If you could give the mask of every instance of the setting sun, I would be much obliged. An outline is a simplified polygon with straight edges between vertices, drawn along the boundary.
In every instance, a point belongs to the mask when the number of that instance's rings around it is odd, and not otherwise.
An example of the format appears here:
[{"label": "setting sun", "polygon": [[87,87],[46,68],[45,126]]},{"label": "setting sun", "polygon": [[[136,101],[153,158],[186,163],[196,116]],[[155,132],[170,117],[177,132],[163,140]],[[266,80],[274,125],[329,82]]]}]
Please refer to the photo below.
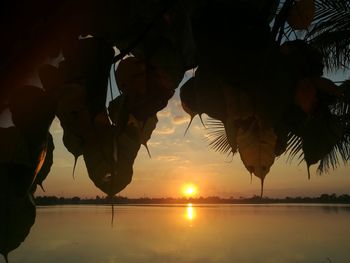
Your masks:
[{"label": "setting sun", "polygon": [[197,187],[195,185],[191,184],[188,184],[184,186],[182,191],[184,196],[188,197],[192,197],[196,195],[197,193]]}]

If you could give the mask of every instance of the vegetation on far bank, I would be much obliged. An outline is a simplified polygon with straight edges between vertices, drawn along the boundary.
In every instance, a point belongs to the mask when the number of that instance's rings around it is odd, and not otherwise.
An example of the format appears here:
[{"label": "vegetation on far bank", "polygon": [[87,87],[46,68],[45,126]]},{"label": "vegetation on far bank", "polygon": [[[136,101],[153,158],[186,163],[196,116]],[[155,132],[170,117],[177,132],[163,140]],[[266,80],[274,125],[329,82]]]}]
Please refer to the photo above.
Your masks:
[{"label": "vegetation on far bank", "polygon": [[333,194],[323,194],[317,197],[296,197],[274,198],[254,196],[247,198],[242,197],[236,198],[232,197],[228,198],[223,198],[216,196],[192,198],[175,198],[171,197],[155,198],[146,197],[138,198],[130,198],[122,196],[116,196],[112,199],[108,197],[103,197],[97,196],[94,198],[86,198],[74,197],[70,198],[51,196],[39,196],[35,198],[36,205],[53,205],[76,204],[153,204],[182,204],[186,203],[203,204],[255,204],[294,203],[310,203],[333,204],[350,204],[350,195],[346,194],[339,195]]}]

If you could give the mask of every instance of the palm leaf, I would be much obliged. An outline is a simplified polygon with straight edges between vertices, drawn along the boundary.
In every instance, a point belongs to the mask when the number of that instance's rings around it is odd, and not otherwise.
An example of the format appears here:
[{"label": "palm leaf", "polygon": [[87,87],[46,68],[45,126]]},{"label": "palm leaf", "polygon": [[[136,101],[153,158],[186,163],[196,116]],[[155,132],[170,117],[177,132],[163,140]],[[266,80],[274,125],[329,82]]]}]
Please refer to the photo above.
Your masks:
[{"label": "palm leaf", "polygon": [[[334,146],[332,149],[320,162],[317,170],[319,174],[328,173],[331,168],[334,170],[338,167],[340,162],[345,164],[349,161],[350,157],[350,97],[345,95],[342,99],[341,97],[336,104],[332,105],[330,109],[332,113],[338,117],[340,122],[344,128],[343,136],[341,138]],[[345,94],[349,93],[350,85],[350,81],[348,80],[343,83],[340,87],[342,88]]]},{"label": "palm leaf", "polygon": [[206,125],[209,130],[207,137],[206,137],[209,143],[209,147],[214,150],[220,153],[225,154],[233,154],[236,152],[233,152],[228,140],[224,124],[220,121],[215,119],[209,118],[206,123]]},{"label": "palm leaf", "polygon": [[288,139],[286,152],[288,155],[287,161],[291,161],[290,162],[298,155],[297,159],[299,160],[303,158],[302,145],[302,138],[292,133],[289,133],[288,135]]},{"label": "palm leaf", "polygon": [[324,58],[325,67],[330,71],[346,67],[350,64],[350,1],[346,0],[336,0],[332,1],[326,0],[316,0],[316,10],[312,28],[305,37],[306,40],[321,52]]}]

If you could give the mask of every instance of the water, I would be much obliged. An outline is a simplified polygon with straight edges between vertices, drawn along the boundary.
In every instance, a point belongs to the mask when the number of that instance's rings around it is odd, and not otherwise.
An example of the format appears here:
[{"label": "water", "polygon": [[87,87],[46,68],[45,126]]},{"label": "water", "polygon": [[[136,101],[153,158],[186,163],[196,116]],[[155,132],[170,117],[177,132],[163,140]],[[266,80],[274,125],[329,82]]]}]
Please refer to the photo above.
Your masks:
[{"label": "water", "polygon": [[111,227],[111,210],[109,206],[72,206],[38,207],[37,212],[37,220],[25,242],[16,250],[10,253],[10,262],[41,263],[83,262],[88,263],[142,262],[207,263],[235,262],[298,263],[304,262],[317,263],[350,263],[350,207],[337,206],[257,205],[223,205],[195,206],[185,205],[183,206],[116,206],[114,227]]}]

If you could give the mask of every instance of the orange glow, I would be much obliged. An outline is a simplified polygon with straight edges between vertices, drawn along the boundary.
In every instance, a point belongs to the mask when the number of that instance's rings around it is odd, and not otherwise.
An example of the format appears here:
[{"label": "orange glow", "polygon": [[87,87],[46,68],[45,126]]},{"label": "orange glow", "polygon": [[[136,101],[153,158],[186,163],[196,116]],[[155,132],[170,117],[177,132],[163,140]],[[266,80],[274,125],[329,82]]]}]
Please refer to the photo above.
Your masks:
[{"label": "orange glow", "polygon": [[186,184],[183,188],[183,190],[182,191],[184,196],[190,198],[190,197],[194,197],[197,193],[197,187],[195,185],[191,184]]},{"label": "orange glow", "polygon": [[185,217],[188,221],[192,222],[195,218],[196,217],[196,213],[195,209],[190,202],[189,204],[187,204],[185,215]]}]

